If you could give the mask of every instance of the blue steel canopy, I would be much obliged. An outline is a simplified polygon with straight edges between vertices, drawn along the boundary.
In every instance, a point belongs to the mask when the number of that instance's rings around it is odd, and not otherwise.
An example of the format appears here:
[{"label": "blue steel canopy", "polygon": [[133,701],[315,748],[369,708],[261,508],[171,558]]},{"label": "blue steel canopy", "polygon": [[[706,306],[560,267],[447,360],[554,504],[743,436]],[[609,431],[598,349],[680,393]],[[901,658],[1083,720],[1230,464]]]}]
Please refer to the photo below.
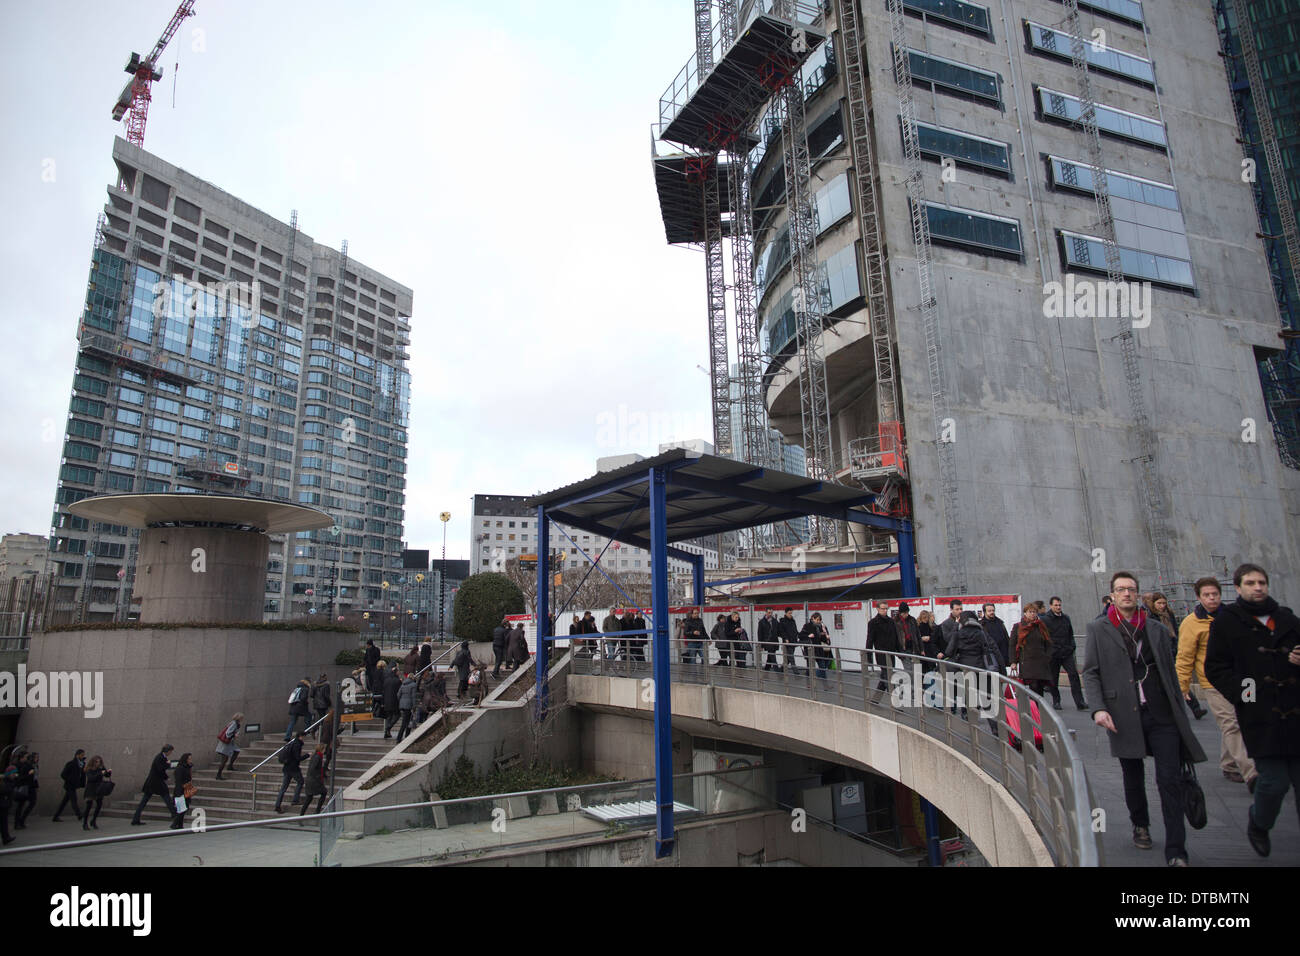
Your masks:
[{"label": "blue steel canopy", "polygon": [[666,472],[666,540],[670,542],[694,539],[810,515],[851,522],[890,532],[911,531],[910,522],[873,513],[865,509],[876,500],[872,493],[827,481],[821,481],[716,456],[699,454],[683,449],[676,449],[527,499],[525,508],[544,508],[551,520],[648,548],[651,528],[650,506],[647,494],[652,468]]},{"label": "blue steel canopy", "polygon": [[900,576],[904,597],[917,594],[911,522],[865,511],[876,497],[859,489],[762,468],[729,459],[677,449],[527,499],[524,506],[537,509],[537,601],[536,708],[541,716],[548,705],[547,677],[550,662],[549,543],[550,523],[555,522],[647,548],[651,556],[651,624],[654,695],[654,739],[656,786],[656,856],[669,856],[675,841],[671,735],[671,688],[669,670],[667,560],[670,554],[693,563],[696,603],[702,605],[703,557],[670,547],[668,542],[705,537],[807,515],[855,523],[895,533],[898,540]]}]

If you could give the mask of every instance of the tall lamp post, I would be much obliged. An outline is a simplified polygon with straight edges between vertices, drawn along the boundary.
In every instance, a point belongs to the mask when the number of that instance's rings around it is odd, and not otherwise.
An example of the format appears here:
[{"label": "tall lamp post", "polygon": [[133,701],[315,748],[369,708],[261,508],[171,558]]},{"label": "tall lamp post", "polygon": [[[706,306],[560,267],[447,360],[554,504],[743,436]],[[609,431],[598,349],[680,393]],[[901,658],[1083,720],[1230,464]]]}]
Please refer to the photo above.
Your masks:
[{"label": "tall lamp post", "polygon": [[451,516],[451,512],[445,511],[440,513],[440,519],[443,524],[443,536],[441,558],[440,585],[439,618],[439,633],[440,641],[445,641],[445,631],[444,618],[446,585],[445,584],[446,562],[446,528]]},{"label": "tall lamp post", "polygon": [[427,601],[423,587],[425,577],[424,573],[417,573],[415,577],[417,585],[417,592],[416,605],[418,610],[415,616],[416,629],[428,640],[428,624]]}]

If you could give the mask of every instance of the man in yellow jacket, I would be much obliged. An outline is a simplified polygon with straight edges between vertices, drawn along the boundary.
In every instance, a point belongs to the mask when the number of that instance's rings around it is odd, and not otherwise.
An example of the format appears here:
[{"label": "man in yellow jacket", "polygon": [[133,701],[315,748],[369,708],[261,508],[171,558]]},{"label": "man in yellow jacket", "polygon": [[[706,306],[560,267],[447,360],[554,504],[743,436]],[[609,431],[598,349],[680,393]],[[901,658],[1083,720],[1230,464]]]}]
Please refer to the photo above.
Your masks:
[{"label": "man in yellow jacket", "polygon": [[1225,777],[1235,782],[1245,782],[1253,793],[1258,774],[1254,763],[1247,753],[1233,704],[1211,685],[1203,672],[1211,625],[1221,606],[1221,590],[1215,577],[1204,577],[1194,583],[1199,604],[1180,624],[1176,668],[1182,692],[1185,698],[1190,694],[1191,681],[1194,673],[1221,732],[1220,765]]}]

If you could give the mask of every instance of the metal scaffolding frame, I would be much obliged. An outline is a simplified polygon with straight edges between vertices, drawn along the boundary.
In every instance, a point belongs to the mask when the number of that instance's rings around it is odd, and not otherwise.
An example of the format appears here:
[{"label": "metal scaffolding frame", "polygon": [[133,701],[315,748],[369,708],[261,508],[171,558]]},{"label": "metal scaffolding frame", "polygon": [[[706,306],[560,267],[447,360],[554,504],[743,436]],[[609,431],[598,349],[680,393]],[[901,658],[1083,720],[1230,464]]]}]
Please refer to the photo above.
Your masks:
[{"label": "metal scaffolding frame", "polygon": [[[800,402],[801,434],[806,454],[806,471],[810,478],[827,479],[834,472],[830,422],[829,396],[822,334],[826,325],[822,305],[822,270],[817,247],[817,226],[811,191],[811,163],[804,110],[804,95],[799,73],[802,60],[789,56],[769,59],[764,83],[776,93],[773,104],[781,128],[794,307]],[[819,518],[810,523],[810,543],[834,546],[837,542],[837,526]],[[794,3],[782,4],[781,12],[793,20],[795,14]],[[800,52],[796,36],[791,53]]]},{"label": "metal scaffolding frame", "polygon": [[[1253,34],[1243,0],[1216,0],[1216,11],[1223,23],[1225,64],[1230,82],[1232,101],[1246,154],[1256,146],[1264,153],[1271,195],[1265,197],[1263,179],[1257,176],[1251,186],[1281,318],[1283,339],[1288,339],[1282,351],[1259,362],[1265,399],[1282,463],[1289,468],[1300,469],[1300,428],[1295,409],[1300,403],[1300,303],[1294,300],[1285,278],[1283,257],[1294,282],[1300,283],[1300,243],[1294,210],[1285,183],[1286,170],[1283,166]],[[1270,234],[1271,208],[1276,210],[1280,234]],[[1239,52],[1232,51],[1229,40],[1235,37]],[[1237,24],[1233,32],[1229,9]],[[1254,109],[1246,108],[1247,97]],[[1236,63],[1244,67],[1244,77]]]},{"label": "metal scaffolding frame", "polygon": [[879,215],[881,200],[871,131],[870,78],[866,68],[860,10],[856,0],[836,0],[837,16],[840,32],[848,110],[850,142],[861,238],[859,265],[864,278],[874,362],[877,434],[850,439],[846,458],[850,475],[880,495],[884,512],[899,515],[910,513],[905,450],[894,353],[896,334],[887,287],[888,264]]},{"label": "metal scaffolding frame", "polygon": [[942,552],[946,573],[936,584],[936,592],[964,593],[967,581],[966,554],[962,533],[954,446],[947,428],[951,418],[944,382],[938,311],[931,272],[932,246],[924,195],[923,172],[906,34],[906,21],[901,0],[886,0],[891,23],[893,70],[899,105],[907,172],[906,180],[920,294],[920,307],[926,347],[932,414],[946,542]]},{"label": "metal scaffolding frame", "polygon": [[[1164,519],[1164,502],[1156,464],[1157,442],[1147,409],[1137,353],[1136,337],[1131,318],[1121,315],[1118,319],[1118,338],[1138,449],[1137,460],[1141,467],[1141,501],[1145,526],[1151,545],[1159,589],[1163,590],[1171,581],[1168,552],[1168,523]],[[1081,113],[1079,123],[1084,132],[1094,181],[1094,194],[1106,264],[1107,280],[1112,283],[1126,282],[1119,252],[1094,98],[1077,0],[1065,0],[1067,31],[1070,37],[1070,55],[1078,84]]]}]

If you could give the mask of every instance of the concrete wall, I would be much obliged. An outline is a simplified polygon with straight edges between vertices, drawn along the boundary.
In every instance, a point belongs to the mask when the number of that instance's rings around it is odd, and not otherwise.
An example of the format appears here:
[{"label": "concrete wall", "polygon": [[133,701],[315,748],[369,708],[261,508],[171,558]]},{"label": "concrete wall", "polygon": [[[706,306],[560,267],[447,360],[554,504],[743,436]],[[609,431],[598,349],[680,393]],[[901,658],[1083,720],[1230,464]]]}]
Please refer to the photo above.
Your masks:
[{"label": "concrete wall", "polygon": [[654,832],[600,838],[593,841],[515,853],[495,854],[487,858],[454,865],[494,867],[505,866],[593,867],[640,866],[695,866],[726,867],[790,861],[809,866],[847,866],[896,867],[908,865],[890,854],[824,828],[814,827],[799,835],[791,831],[789,815],[780,811],[756,813],[733,819],[679,823],[673,855],[656,860]]},{"label": "concrete wall", "polygon": [[[205,528],[149,528],[141,532],[134,591],[141,602],[140,621],[144,623],[193,621],[210,622],[249,622],[262,620],[268,548],[268,538],[262,533]],[[202,549],[202,563],[196,567],[194,549]]]},{"label": "concrete wall", "polygon": [[340,650],[356,648],[355,634],[206,628],[167,630],[103,630],[33,635],[27,672],[79,671],[103,673],[103,712],[99,718],[87,718],[82,709],[27,708],[18,724],[18,740],[43,755],[39,812],[62,796],[58,772],[78,747],[103,756],[119,786],[111,800],[136,800],[154,754],[168,741],[176,748],[173,758],[189,750],[198,768],[214,765],[216,736],[234,711],[244,711],[247,723],[260,723],[264,732],[282,732],[287,724],[287,697],[298,680],[325,672],[335,682],[352,671],[332,663]]},{"label": "concrete wall", "polygon": [[[749,743],[746,732],[774,747],[875,770],[922,794],[968,835],[992,866],[1052,866],[1049,852],[1027,816],[1004,788],[963,756],[926,735],[871,714],[814,701],[728,688],[674,683],[672,693],[674,729],[703,735],[739,733]],[[603,711],[642,714],[648,728],[654,705],[641,701],[639,680],[573,674],[569,678],[570,700]],[[647,738],[642,753],[651,753]]]}]

